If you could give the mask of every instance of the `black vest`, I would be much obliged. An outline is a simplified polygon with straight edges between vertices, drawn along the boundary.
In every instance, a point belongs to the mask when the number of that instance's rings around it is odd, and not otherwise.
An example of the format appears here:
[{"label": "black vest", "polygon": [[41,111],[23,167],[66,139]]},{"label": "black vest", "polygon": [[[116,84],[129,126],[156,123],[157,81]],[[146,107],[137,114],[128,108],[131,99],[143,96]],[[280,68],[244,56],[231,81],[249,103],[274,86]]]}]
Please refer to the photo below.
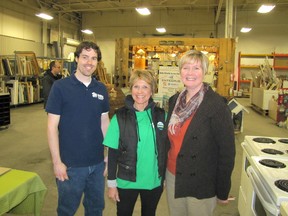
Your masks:
[{"label": "black vest", "polygon": [[[136,181],[136,168],[137,156],[138,132],[138,128],[135,111],[127,108],[123,107],[116,111],[116,114],[118,122],[120,135],[119,139],[118,158],[118,168],[117,177],[126,180],[134,182]],[[152,121],[154,126],[156,137],[156,142],[155,144],[157,149],[158,169],[159,176],[161,176],[163,182],[165,175],[164,175],[166,167],[167,155],[167,150],[165,142],[166,137],[166,133],[164,129],[165,117],[165,111],[162,109],[155,106],[152,110]],[[163,123],[163,127],[161,127],[161,122]]]}]

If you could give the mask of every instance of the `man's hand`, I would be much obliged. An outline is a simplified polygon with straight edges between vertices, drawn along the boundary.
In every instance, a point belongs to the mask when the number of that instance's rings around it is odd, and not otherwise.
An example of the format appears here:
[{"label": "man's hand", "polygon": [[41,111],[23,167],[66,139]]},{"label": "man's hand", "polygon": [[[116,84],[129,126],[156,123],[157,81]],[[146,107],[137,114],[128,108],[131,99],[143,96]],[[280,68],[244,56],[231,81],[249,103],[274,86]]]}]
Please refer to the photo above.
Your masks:
[{"label": "man's hand", "polygon": [[55,164],[54,167],[54,173],[56,178],[61,181],[69,180],[67,173],[67,168],[65,164],[61,162],[62,163]]}]

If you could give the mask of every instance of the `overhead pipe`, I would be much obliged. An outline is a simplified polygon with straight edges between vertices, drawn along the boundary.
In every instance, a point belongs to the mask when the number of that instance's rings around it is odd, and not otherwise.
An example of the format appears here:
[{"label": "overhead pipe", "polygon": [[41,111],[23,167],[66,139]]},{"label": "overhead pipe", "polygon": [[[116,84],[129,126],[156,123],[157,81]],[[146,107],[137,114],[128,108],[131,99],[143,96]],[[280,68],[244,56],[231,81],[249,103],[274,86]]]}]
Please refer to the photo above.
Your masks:
[{"label": "overhead pipe", "polygon": [[233,23],[232,25],[233,17],[233,0],[226,0],[226,5],[225,22],[225,38],[232,38],[232,29]]},{"label": "overhead pipe", "polygon": [[217,8],[217,11],[215,19],[215,24],[219,24],[218,23],[220,15],[223,2],[223,0],[220,0]]}]

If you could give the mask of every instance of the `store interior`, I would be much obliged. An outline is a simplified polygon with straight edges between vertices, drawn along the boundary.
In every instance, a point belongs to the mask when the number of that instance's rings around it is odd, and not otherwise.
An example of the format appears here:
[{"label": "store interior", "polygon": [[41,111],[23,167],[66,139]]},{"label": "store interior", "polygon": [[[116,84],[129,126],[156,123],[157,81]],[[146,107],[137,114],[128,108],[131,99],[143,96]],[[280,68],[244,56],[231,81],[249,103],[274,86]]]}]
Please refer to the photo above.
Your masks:
[{"label": "store interior", "polygon": [[[214,215],[234,215],[249,216],[254,214],[238,210],[250,205],[249,198],[244,202],[239,192],[243,183],[243,149],[241,144],[247,136],[288,137],[288,47],[287,38],[288,2],[284,0],[271,0],[267,3],[275,6],[269,13],[257,13],[258,7],[267,2],[263,0],[244,1],[240,0],[203,0],[190,1],[174,0],[154,1],[150,0],[136,1],[123,0],[119,1],[37,0],[0,1],[0,146],[0,167],[5,167],[33,172],[38,174],[47,188],[47,192],[41,213],[45,216],[55,215],[57,194],[46,136],[46,114],[43,108],[42,78],[51,61],[56,60],[61,62],[63,78],[75,71],[74,52],[76,47],[82,40],[90,40],[95,42],[101,47],[102,59],[94,73],[95,77],[106,85],[110,98],[110,118],[116,110],[123,105],[125,96],[129,93],[129,78],[134,69],[151,69],[158,81],[158,88],[154,98],[158,105],[167,110],[167,99],[182,88],[179,81],[178,61],[185,52],[191,49],[199,50],[208,56],[210,65],[205,80],[215,91],[230,101],[235,100],[230,105],[233,116],[237,153],[235,166],[232,177],[231,200],[227,206],[218,206]],[[169,215],[164,191],[156,215]],[[115,215],[115,204],[106,198],[105,216]],[[151,14],[144,16],[137,13],[136,8],[145,6],[150,9]],[[52,16],[52,20],[44,20],[34,15],[44,11]],[[134,215],[141,215],[138,201]],[[287,208],[278,205],[273,215],[280,213],[280,208]],[[159,33],[155,30],[159,27],[165,28],[166,32]],[[242,27],[250,28],[250,32],[241,32]],[[77,215],[83,215],[83,207],[79,208]],[[288,194],[282,199],[288,202]],[[281,214],[285,216],[284,209]],[[288,155],[286,150],[284,157]]]}]

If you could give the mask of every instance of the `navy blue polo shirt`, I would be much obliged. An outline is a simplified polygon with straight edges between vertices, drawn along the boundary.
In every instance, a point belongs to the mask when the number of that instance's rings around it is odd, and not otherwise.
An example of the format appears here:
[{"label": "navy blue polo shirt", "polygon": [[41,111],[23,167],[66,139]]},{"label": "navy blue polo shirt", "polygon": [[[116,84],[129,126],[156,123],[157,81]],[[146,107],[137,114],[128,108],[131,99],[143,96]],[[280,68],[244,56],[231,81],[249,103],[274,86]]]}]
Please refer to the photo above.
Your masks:
[{"label": "navy blue polo shirt", "polygon": [[55,81],[50,92],[46,107],[46,111],[53,114],[60,115],[60,120],[58,128],[59,132],[59,144],[61,159],[64,164],[69,167],[79,167],[95,165],[103,161],[103,136],[101,128],[101,114],[109,111],[109,101],[107,89],[104,84],[93,78],[89,86],[87,87],[72,74],[72,75],[63,79]]}]

